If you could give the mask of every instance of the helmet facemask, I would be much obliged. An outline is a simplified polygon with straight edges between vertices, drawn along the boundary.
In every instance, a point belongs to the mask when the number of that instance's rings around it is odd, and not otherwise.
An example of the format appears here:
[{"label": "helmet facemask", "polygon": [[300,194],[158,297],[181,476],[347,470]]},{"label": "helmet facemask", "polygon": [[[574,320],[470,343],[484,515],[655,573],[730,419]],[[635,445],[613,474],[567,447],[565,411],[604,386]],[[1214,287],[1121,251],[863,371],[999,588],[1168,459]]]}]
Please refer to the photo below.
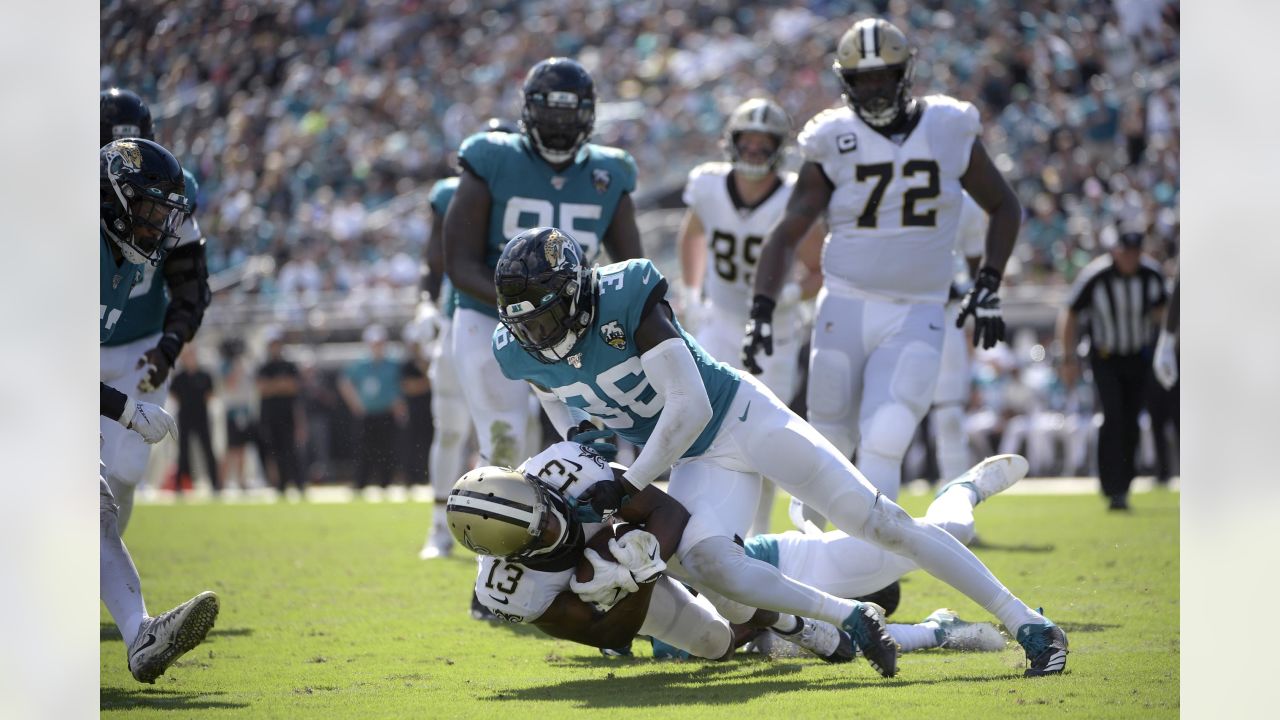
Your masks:
[{"label": "helmet facemask", "polygon": [[[499,318],[523,349],[541,362],[552,364],[567,357],[593,320],[596,281],[594,269],[585,266],[578,243],[562,232],[544,228],[536,228],[513,239],[508,245],[508,250],[517,245],[534,253],[536,257],[508,257],[505,250],[494,277],[497,288]],[[524,237],[530,234],[548,233],[524,245]]]},{"label": "helmet facemask", "polygon": [[837,65],[835,69],[843,87],[846,101],[865,123],[873,127],[882,128],[890,126],[905,113],[910,97],[910,87],[914,72],[914,54],[906,63],[865,70],[843,70]]},{"label": "helmet facemask", "polygon": [[[723,134],[721,145],[733,166],[735,172],[749,178],[760,178],[774,171],[783,158],[785,145],[791,133],[790,118],[778,104],[763,98],[753,98],[742,103],[731,113]],[[743,157],[741,142],[748,133],[771,137],[774,144],[771,152],[761,161]]]},{"label": "helmet facemask", "polygon": [[540,155],[548,162],[557,165],[571,161],[582,146],[587,142],[594,124],[594,100],[568,91],[551,90],[544,92],[531,92],[527,94],[521,121],[524,132],[529,136]]},{"label": "helmet facemask", "polygon": [[100,189],[103,208],[99,225],[130,263],[158,265],[173,242],[177,240],[179,229],[191,213],[190,201],[183,195],[184,188],[178,181],[143,184],[140,180],[142,157],[136,143],[110,143],[101,154],[101,178]]}]

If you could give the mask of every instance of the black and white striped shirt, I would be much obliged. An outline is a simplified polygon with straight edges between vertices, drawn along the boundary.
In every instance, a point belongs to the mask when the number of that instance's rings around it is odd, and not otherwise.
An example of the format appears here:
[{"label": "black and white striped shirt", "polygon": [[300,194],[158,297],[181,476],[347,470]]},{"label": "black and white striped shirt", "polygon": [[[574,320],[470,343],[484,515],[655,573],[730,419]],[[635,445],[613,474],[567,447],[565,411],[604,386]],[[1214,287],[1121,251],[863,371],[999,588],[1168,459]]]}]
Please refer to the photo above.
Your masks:
[{"label": "black and white striped shirt", "polygon": [[1097,258],[1083,269],[1072,287],[1069,306],[1079,317],[1091,340],[1091,351],[1106,356],[1133,356],[1154,342],[1158,328],[1152,318],[1152,311],[1164,305],[1167,299],[1164,276],[1156,262],[1144,255],[1136,273],[1127,277],[1121,275],[1115,267],[1111,255],[1107,254]]}]

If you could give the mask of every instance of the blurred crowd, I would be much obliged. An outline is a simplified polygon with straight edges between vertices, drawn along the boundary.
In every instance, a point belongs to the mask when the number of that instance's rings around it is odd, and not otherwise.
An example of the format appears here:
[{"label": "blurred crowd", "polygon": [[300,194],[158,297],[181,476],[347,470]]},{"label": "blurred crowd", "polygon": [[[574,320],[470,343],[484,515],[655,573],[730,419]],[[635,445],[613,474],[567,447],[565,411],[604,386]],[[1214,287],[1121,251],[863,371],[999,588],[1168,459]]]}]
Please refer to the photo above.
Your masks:
[{"label": "blurred crowd", "polygon": [[[519,118],[521,80],[532,64],[550,55],[574,56],[595,76],[599,103],[594,141],[628,149],[640,167],[636,201],[642,213],[677,202],[688,169],[719,154],[720,133],[728,112],[745,97],[767,93],[790,111],[796,129],[817,112],[842,102],[831,64],[836,39],[861,15],[881,15],[903,28],[918,49],[915,93],[943,92],[977,104],[983,118],[985,144],[1025,206],[1023,232],[1007,270],[1005,286],[1064,286],[1101,250],[1098,239],[1107,227],[1146,232],[1146,252],[1172,270],[1179,234],[1179,32],[1177,0],[793,0],[789,2],[710,0],[199,0],[107,0],[101,9],[101,85],[133,88],[151,104],[158,137],[201,181],[197,215],[209,242],[211,271],[242,268],[268,257],[267,270],[214,300],[225,308],[246,293],[274,304],[273,321],[295,330],[307,325],[314,300],[330,292],[357,318],[388,318],[417,288],[428,228],[426,195],[434,180],[453,174],[456,147],[488,117]],[[1019,449],[1031,456],[1037,474],[1089,474],[1097,423],[1089,389],[1060,387],[1048,327],[1024,328],[1023,340],[976,357],[969,434],[975,453]],[[355,445],[345,441],[360,422],[341,391],[339,363],[323,361],[300,368],[302,482],[333,480],[334,471],[360,485]],[[218,382],[239,417],[258,404],[250,358],[228,353]],[[644,239],[651,255],[670,250],[674,232]],[[1166,475],[1157,453],[1145,448],[1149,472]],[[396,477],[420,477],[418,455]],[[394,420],[404,428],[408,415],[395,409]]]},{"label": "blurred crowd", "polygon": [[211,264],[216,272],[261,254],[274,257],[276,271],[251,290],[266,293],[378,292],[414,285],[426,235],[425,194],[433,180],[450,174],[454,149],[489,116],[518,118],[522,77],[535,62],[550,55],[573,55],[595,75],[600,103],[595,140],[630,150],[639,164],[639,207],[678,188],[690,167],[719,153],[717,142],[727,112],[742,99],[761,92],[776,97],[799,124],[841,99],[830,66],[835,41],[858,15],[879,14],[904,28],[919,50],[916,92],[944,92],[978,104],[985,122],[987,146],[1018,192],[1028,214],[1008,282],[1045,284],[1068,282],[1097,251],[1095,237],[1104,224],[1150,227],[1152,252],[1160,261],[1175,254],[1178,232],[1179,100],[1177,4],[1168,0],[919,0],[794,0],[788,3],[717,0],[558,0],[551,2],[408,0],[184,0],[158,5],[138,0],[113,0],[102,6],[101,84],[134,88],[153,104],[158,137],[200,179],[199,218],[210,240]]}]

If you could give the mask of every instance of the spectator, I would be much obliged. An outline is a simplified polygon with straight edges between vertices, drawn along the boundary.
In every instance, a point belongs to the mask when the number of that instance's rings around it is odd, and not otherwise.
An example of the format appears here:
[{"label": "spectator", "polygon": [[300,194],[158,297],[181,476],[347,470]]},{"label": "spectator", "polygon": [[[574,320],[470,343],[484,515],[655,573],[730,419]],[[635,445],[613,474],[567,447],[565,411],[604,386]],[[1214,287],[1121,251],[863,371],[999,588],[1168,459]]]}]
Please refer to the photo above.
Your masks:
[{"label": "spectator", "polygon": [[247,491],[250,486],[245,467],[245,447],[251,443],[257,445],[258,428],[255,413],[257,402],[254,385],[250,381],[241,350],[234,349],[224,353],[221,396],[226,420],[226,446],[220,470],[221,478],[226,481],[228,489],[238,484],[241,491]]},{"label": "spectator", "polygon": [[[407,355],[401,367],[400,384],[407,412],[407,418],[401,451],[402,467],[408,484],[429,484],[429,458],[434,432],[431,408],[432,390],[429,374],[430,361],[425,353],[419,329],[411,324],[405,328],[403,337]],[[456,479],[442,479],[450,483]]]},{"label": "spectator", "polygon": [[332,373],[323,373],[311,362],[302,365],[300,378],[303,413],[307,427],[303,466],[305,476],[309,484],[329,482],[331,470],[333,423],[340,401],[333,385]]},{"label": "spectator", "polygon": [[383,326],[374,323],[363,332],[363,339],[367,346],[369,357],[350,364],[343,372],[338,382],[339,392],[360,427],[355,484],[357,490],[362,491],[369,486],[375,485],[384,489],[388,486],[396,471],[396,444],[398,436],[398,423],[404,419],[406,412],[400,388],[401,367],[386,356],[387,332]]},{"label": "spectator", "polygon": [[1141,253],[1145,235],[1136,231],[1117,235],[1114,228],[1106,228],[1101,239],[1109,254],[1099,257],[1083,270],[1071,291],[1067,307],[1062,312],[1059,324],[1059,339],[1063,353],[1062,379],[1069,388],[1079,376],[1076,348],[1080,322],[1084,320],[1091,370],[1103,418],[1098,441],[1098,468],[1103,493],[1108,497],[1110,510],[1128,510],[1129,487],[1134,476],[1139,437],[1139,416],[1152,375],[1151,366],[1156,326],[1162,318],[1166,297],[1163,274],[1155,262]]},{"label": "spectator", "polygon": [[179,355],[179,369],[171,381],[169,392],[178,401],[179,409],[177,416],[179,432],[177,471],[178,481],[174,487],[180,491],[186,480],[192,477],[191,444],[193,440],[199,443],[214,496],[220,495],[222,487],[219,475],[219,467],[213,449],[209,412],[209,402],[213,394],[214,385],[212,376],[199,365],[195,344],[188,344]]},{"label": "spectator", "polygon": [[279,329],[273,328],[267,331],[267,360],[259,369],[257,375],[257,387],[260,398],[261,440],[265,447],[265,455],[278,492],[282,495],[291,482],[301,494],[306,491],[297,449],[306,441],[306,426],[299,400],[301,389],[299,370],[295,364],[284,357],[283,337]]}]

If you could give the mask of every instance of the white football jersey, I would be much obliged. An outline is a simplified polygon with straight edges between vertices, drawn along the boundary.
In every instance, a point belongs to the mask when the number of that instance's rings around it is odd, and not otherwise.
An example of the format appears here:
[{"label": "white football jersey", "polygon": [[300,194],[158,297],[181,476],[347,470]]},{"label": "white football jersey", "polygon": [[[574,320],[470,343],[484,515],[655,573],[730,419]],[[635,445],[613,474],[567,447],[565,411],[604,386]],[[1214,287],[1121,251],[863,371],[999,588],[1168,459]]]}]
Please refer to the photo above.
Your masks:
[{"label": "white football jersey", "polygon": [[[730,178],[731,164],[726,162],[709,162],[698,166],[689,173],[682,200],[696,215],[704,228],[707,245],[707,268],[702,284],[704,294],[711,307],[710,319],[739,329],[744,327],[748,318],[753,289],[755,267],[765,238],[775,223],[782,217],[796,182],[796,173],[781,173],[782,184],[754,206],[747,206],[738,196]],[[800,323],[791,320],[798,307],[794,302],[775,310],[774,329],[789,328]]]},{"label": "white football jersey", "polygon": [[944,303],[948,294],[962,201],[960,178],[967,168],[974,140],[980,132],[979,112],[972,104],[939,94],[920,99],[925,106],[915,128],[898,144],[875,131],[846,106],[824,111],[809,121],[797,139],[805,160],[819,164],[834,187],[828,208],[829,233],[823,248],[823,279],[829,288],[846,289],[894,301]]},{"label": "white football jersey", "polygon": [[[501,618],[510,622],[532,622],[540,617],[560,593],[567,591],[574,572],[573,568],[557,572],[547,572],[529,569],[521,564],[490,556],[480,556],[475,591],[481,603]],[[524,472],[537,477],[569,498],[576,498],[594,483],[614,478],[608,464],[601,456],[579,444],[565,441],[554,444],[524,463],[520,469]],[[586,523],[583,528],[585,538],[589,539],[603,526],[598,523]]]}]

